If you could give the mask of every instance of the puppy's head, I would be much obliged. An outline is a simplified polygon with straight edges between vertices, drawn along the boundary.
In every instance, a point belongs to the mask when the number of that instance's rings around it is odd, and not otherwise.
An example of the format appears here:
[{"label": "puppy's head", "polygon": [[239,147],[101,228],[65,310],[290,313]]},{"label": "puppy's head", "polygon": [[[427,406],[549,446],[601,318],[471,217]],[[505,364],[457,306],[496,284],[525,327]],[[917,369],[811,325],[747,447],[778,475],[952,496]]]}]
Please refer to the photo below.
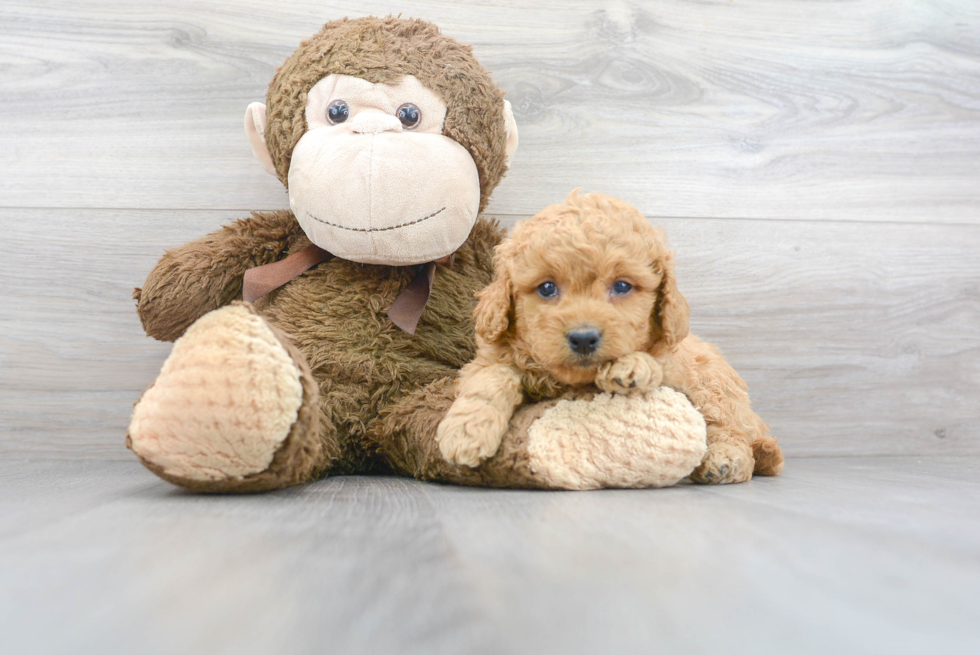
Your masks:
[{"label": "puppy's head", "polygon": [[515,227],[511,236],[497,247],[495,258],[495,276],[492,284],[481,292],[475,314],[477,335],[482,345],[513,350],[518,359],[525,357],[535,361],[559,381],[572,385],[593,382],[598,365],[634,351],[653,351],[676,344],[688,334],[688,305],[677,289],[671,253],[667,250],[663,234],[648,223],[644,216],[627,203],[601,194],[578,195],[574,191],[563,204],[553,205]]}]

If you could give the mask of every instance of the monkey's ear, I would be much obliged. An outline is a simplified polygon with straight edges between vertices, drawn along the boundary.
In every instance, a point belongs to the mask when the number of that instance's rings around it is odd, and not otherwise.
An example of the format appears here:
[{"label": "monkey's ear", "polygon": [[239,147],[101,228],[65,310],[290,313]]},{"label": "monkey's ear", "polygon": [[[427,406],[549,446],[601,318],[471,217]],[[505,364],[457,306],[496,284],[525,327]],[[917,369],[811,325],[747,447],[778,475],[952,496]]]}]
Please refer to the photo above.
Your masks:
[{"label": "monkey's ear", "polygon": [[266,106],[259,102],[252,102],[246,109],[244,121],[245,130],[247,135],[254,155],[266,171],[273,175],[277,175],[276,170],[266,144],[264,135],[266,123]]},{"label": "monkey's ear", "polygon": [[662,280],[659,288],[657,301],[654,307],[651,323],[654,343],[661,345],[672,346],[683,340],[689,334],[689,307],[687,301],[680,293],[677,286],[672,255],[667,254],[662,263]]},{"label": "monkey's ear", "polygon": [[506,163],[509,169],[513,155],[517,148],[519,139],[517,125],[513,115],[512,107],[510,101],[504,100],[504,115],[507,140],[506,145]]},{"label": "monkey's ear", "polygon": [[512,305],[512,296],[511,285],[508,273],[503,266],[497,266],[493,282],[481,291],[477,293],[478,303],[474,311],[476,333],[487,343],[491,343],[500,339],[509,326],[510,316]]}]

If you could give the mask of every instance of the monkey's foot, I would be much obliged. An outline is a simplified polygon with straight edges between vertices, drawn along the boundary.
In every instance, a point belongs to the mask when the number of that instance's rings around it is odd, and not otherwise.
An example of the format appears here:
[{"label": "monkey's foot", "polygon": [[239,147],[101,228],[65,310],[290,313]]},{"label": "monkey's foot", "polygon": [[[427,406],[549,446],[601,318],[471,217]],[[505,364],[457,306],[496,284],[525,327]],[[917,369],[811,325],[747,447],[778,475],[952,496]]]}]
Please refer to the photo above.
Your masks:
[{"label": "monkey's foot", "polygon": [[684,395],[665,387],[628,395],[616,394],[599,394],[590,399],[560,401],[527,428],[527,447],[530,467],[534,474],[554,488],[573,489],[660,487],[673,485],[688,475],[701,460],[706,450],[704,419]]},{"label": "monkey's foot", "polygon": [[157,379],[136,404],[127,436],[127,444],[150,470],[169,482],[197,491],[260,491],[299,483],[314,477],[322,463],[324,449],[318,437],[317,388],[300,353],[248,305],[238,304],[211,312],[195,322],[175,344]]}]

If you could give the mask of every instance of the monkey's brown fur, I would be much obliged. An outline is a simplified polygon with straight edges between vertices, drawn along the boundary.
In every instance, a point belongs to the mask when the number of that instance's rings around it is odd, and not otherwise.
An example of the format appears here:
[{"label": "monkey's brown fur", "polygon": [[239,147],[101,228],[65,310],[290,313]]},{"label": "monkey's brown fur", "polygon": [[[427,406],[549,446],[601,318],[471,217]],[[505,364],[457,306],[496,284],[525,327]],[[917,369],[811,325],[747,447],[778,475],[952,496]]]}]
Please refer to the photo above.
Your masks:
[{"label": "monkey's brown fur", "polygon": [[[323,263],[255,303],[254,310],[274,327],[304,373],[304,389],[312,379],[319,390],[317,417],[300,416],[301,422],[314,426],[319,442],[298,447],[292,433],[269,469],[255,479],[218,484],[171,479],[174,483],[200,491],[252,491],[300,483],[324,474],[390,470],[376,443],[366,438],[379,413],[426,384],[452,377],[474,354],[473,310],[476,292],[490,282],[493,249],[502,236],[496,222],[480,217],[450,269],[439,269],[428,304],[414,337],[397,328],[385,315],[391,304],[416,273],[413,268],[363,265],[339,259]],[[375,83],[395,81],[410,73],[441,95],[448,106],[443,132],[468,149],[478,168],[481,188],[480,211],[506,170],[503,95],[467,47],[444,35],[428,22],[388,17],[335,21],[305,42],[278,70],[268,92],[267,144],[282,183],[287,182],[291,150],[307,128],[304,113],[308,91],[318,80],[331,73],[354,75]],[[310,243],[290,211],[253,214],[200,239],[167,252],[134,295],[146,334],[167,342],[177,339],[201,316],[241,298],[243,273],[250,268],[280,260]]]},{"label": "monkey's brown fur", "polygon": [[[255,303],[255,311],[283,333],[301,356],[293,359],[308,367],[319,388],[319,435],[327,463],[309,468],[310,479],[329,469],[334,474],[387,469],[365,437],[380,411],[418,388],[441,379],[454,377],[458,369],[475,355],[473,316],[476,292],[490,282],[493,250],[502,234],[495,222],[480,218],[467,242],[457,253],[452,269],[438,271],[430,299],[414,337],[397,328],[386,316],[386,311],[414,274],[413,268],[361,265],[337,258],[320,265]],[[289,211],[256,214],[167,253],[137,293],[138,311],[147,333],[162,340],[173,340],[202,315],[240,296],[241,275],[248,267],[277,260],[310,244]]]},{"label": "monkey's brown fur", "polygon": [[321,79],[330,74],[350,75],[375,83],[396,83],[403,75],[413,75],[443,98],[448,106],[443,133],[459,143],[470,152],[477,166],[481,190],[480,213],[485,208],[491,193],[506,171],[503,94],[472,54],[472,48],[442,35],[436,26],[421,20],[367,17],[354,20],[345,19],[329,23],[315,36],[303,42],[299,48],[278,70],[267,92],[268,118],[265,138],[280,180],[287,186],[291,152],[307,129],[304,111],[309,90]]}]

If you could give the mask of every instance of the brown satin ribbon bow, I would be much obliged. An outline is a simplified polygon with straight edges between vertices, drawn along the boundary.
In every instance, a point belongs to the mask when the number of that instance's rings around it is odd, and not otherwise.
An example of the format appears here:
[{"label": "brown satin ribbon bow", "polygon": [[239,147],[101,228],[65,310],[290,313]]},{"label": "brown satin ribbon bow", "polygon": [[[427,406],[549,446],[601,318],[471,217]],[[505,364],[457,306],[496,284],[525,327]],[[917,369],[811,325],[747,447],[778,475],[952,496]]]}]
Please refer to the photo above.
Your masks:
[{"label": "brown satin ribbon bow", "polygon": [[[253,302],[285,284],[316,265],[330,260],[334,257],[331,253],[313,244],[279,261],[249,269],[244,273],[243,288],[243,301]],[[426,263],[394,301],[387,314],[394,324],[409,334],[414,334],[432,290],[437,264],[451,267],[454,255],[450,255],[435,261]]]}]

